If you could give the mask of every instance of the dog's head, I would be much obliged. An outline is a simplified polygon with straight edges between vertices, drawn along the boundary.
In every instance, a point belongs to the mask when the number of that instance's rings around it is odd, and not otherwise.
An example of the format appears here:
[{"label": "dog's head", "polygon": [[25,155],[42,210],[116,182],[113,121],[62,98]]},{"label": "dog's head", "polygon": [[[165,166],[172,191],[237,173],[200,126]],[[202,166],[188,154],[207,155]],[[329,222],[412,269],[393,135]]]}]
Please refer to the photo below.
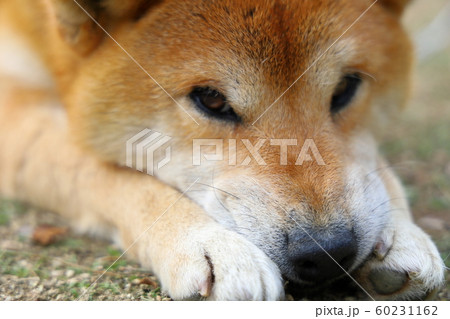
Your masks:
[{"label": "dog's head", "polygon": [[[382,175],[383,165],[372,136],[377,124],[404,104],[407,95],[412,49],[398,20],[406,0],[327,0],[136,1],[124,6],[112,0],[95,7],[96,0],[80,2],[107,30],[115,41],[98,30],[93,40],[86,34],[88,20],[66,26],[63,18],[58,22],[61,30],[77,30],[77,37],[65,37],[78,50],[76,78],[65,95],[73,127],[81,143],[106,159],[124,165],[126,161],[126,144],[146,128],[170,136],[171,161],[154,173],[156,177],[182,191],[195,179],[201,179],[186,193],[217,221],[242,234],[268,254],[278,265],[287,278],[305,284],[323,283],[357,267],[370,254],[389,218],[393,196],[389,183]],[[153,155],[156,162],[165,154],[166,147]],[[74,4],[73,10],[84,15]]]}]

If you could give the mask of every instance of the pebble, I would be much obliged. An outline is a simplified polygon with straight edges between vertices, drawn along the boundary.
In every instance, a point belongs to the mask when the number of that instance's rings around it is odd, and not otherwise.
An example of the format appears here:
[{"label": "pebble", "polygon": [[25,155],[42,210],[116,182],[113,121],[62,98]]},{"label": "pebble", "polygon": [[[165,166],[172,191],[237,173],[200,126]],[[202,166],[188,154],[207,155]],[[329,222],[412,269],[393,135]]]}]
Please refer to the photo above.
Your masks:
[{"label": "pebble", "polygon": [[137,278],[135,279],[134,279],[130,282],[134,285],[139,285],[141,281],[141,279]]},{"label": "pebble", "polygon": [[63,271],[61,270],[52,270],[50,273],[51,277],[58,277],[63,276]]},{"label": "pebble", "polygon": [[89,277],[91,277],[89,273],[85,273],[81,274],[77,277],[82,280],[87,280],[91,278]]},{"label": "pebble", "polygon": [[30,288],[34,288],[37,287],[40,281],[40,278],[38,277],[32,277],[34,278],[29,278],[29,284]]},{"label": "pebble", "polygon": [[69,278],[67,281],[67,282],[69,285],[73,285],[79,282],[79,279],[77,278]]}]

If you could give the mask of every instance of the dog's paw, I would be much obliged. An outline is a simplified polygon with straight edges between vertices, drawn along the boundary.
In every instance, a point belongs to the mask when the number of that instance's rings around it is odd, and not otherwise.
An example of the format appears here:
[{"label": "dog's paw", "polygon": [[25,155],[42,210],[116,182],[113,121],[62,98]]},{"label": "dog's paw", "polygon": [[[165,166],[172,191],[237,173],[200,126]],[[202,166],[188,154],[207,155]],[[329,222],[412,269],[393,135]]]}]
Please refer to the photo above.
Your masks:
[{"label": "dog's paw", "polygon": [[284,289],[279,269],[260,249],[240,235],[220,227],[204,228],[188,235],[180,242],[176,244],[173,251],[166,255],[164,265],[159,269],[158,274],[163,290],[176,300],[196,299],[217,300],[278,300],[284,298]]},{"label": "dog's paw", "polygon": [[355,274],[357,280],[372,297],[377,300],[416,300],[431,299],[443,283],[445,267],[436,247],[428,235],[419,228],[407,220],[405,223],[397,225],[395,229],[389,228],[385,230],[375,248],[373,256]]}]

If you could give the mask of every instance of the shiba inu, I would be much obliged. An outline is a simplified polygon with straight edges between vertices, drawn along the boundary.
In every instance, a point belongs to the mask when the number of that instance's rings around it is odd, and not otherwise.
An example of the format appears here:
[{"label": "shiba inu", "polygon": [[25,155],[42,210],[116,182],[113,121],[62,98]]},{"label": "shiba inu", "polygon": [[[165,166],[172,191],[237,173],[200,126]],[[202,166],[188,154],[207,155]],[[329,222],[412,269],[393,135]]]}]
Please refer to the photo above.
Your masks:
[{"label": "shiba inu", "polygon": [[[71,220],[77,229],[116,240],[127,253],[157,274],[163,289],[174,299],[206,298],[212,300],[276,300],[284,297],[283,278],[305,287],[325,285],[342,276],[351,276],[370,299],[382,300],[419,299],[430,295],[443,283],[444,265],[431,239],[413,223],[400,181],[378,152],[374,136],[376,131],[395,124],[394,115],[406,104],[414,50],[399,21],[408,0],[239,0],[209,1],[137,0],[133,1],[57,0],[0,0],[0,194],[55,211]],[[126,167],[135,165],[152,176]]]}]

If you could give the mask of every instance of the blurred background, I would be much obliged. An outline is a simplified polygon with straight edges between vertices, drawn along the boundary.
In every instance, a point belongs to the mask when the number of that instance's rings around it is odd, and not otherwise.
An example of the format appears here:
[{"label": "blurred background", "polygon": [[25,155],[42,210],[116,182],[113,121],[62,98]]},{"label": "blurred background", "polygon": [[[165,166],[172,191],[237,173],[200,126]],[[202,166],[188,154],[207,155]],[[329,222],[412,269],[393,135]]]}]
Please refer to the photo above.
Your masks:
[{"label": "blurred background", "polygon": [[[416,0],[406,13],[404,20],[407,29],[413,36],[416,42],[418,59],[411,100],[399,126],[393,127],[391,131],[383,133],[385,137],[382,149],[395,169],[402,179],[406,188],[416,222],[427,232],[431,235],[436,242],[447,267],[450,267],[450,107],[450,0]],[[450,300],[450,275],[447,270],[447,277],[446,288],[440,295],[441,300]]]},{"label": "blurred background", "polygon": [[[437,244],[446,266],[450,266],[450,0],[415,0],[404,17],[406,27],[417,43],[418,59],[412,98],[409,106],[398,125],[390,127],[390,131],[383,132],[385,142],[381,146],[388,159],[405,184],[415,218],[418,224],[431,235]],[[0,199],[0,300],[71,300],[79,298],[85,289],[102,274],[121,253],[117,248],[106,242],[79,236],[68,231],[64,222],[55,215],[28,207],[20,203]],[[129,259],[121,258],[110,270],[88,293],[82,296],[82,300],[170,300],[160,292],[155,278]],[[357,296],[350,290],[341,294],[332,293],[314,299],[353,300]],[[450,300],[450,275],[447,271],[446,287],[438,294],[438,300]]]}]

